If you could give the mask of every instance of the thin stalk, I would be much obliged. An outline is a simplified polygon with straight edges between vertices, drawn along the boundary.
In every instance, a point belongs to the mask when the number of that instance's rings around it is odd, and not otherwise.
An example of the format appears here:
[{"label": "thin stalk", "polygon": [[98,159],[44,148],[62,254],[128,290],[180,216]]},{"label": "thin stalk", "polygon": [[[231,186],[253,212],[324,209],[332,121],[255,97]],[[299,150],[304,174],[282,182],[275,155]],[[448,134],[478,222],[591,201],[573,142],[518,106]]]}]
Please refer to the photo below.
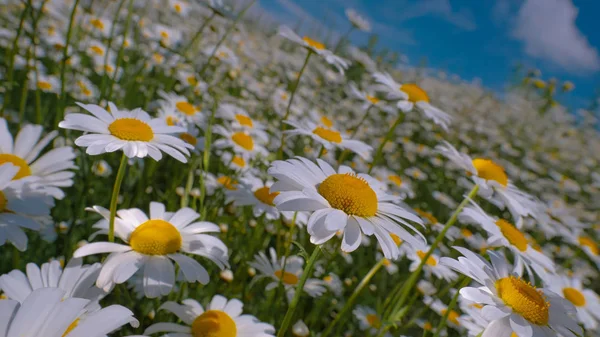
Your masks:
[{"label": "thin stalk", "polygon": [[378,161],[379,161],[383,151],[384,147],[387,143],[393,136],[396,128],[404,119],[405,115],[404,113],[399,111],[398,113],[399,113],[398,117],[394,122],[388,131],[384,139],[379,146],[375,155],[373,158],[373,160],[370,165],[368,172],[368,174],[370,174],[372,170],[376,165]]},{"label": "thin stalk", "polygon": [[320,256],[321,250],[320,246],[316,246],[307,263],[303,271],[302,276],[297,285],[295,290],[295,294],[290,303],[288,309],[281,325],[277,334],[277,337],[283,337],[285,336],[291,322],[294,314],[299,302],[301,296],[303,292],[304,286],[307,280],[312,273],[315,263],[319,256]]},{"label": "thin stalk", "polygon": [[235,27],[239,21],[243,17],[245,13],[257,0],[252,0],[238,15],[228,29],[215,46],[210,56],[199,72],[199,77],[201,78],[213,59],[219,47],[223,44],[227,37]]},{"label": "thin stalk", "polygon": [[335,318],[325,331],[320,337],[325,337],[329,335],[333,330],[336,325],[346,314],[350,310],[351,310],[355,301],[358,296],[370,281],[373,277],[384,264],[386,258],[382,258],[378,263],[374,265],[361,281],[355,289],[351,296],[346,303],[342,309]]},{"label": "thin stalk", "polygon": [[[12,45],[9,55],[8,67],[6,79],[9,91],[12,91],[13,81],[14,67],[14,63],[15,57],[18,51],[18,44],[24,24],[25,19],[28,13],[30,6],[26,6],[28,7],[24,8],[19,20],[19,25],[14,39]],[[0,113],[0,117],[4,117],[5,108],[10,102],[11,93],[7,91],[7,92],[4,96],[4,101]],[[29,65],[26,63],[26,67]]]},{"label": "thin stalk", "polygon": [[185,188],[184,194],[181,200],[181,208],[187,207],[189,204],[189,198],[190,192],[193,186],[194,175],[196,170],[200,164],[200,160],[203,158],[199,156],[197,156],[190,165],[190,169],[189,170]]},{"label": "thin stalk", "polygon": [[181,54],[185,56],[198,40],[206,26],[215,18],[216,14],[217,13],[213,11],[213,12],[209,18],[207,18],[201,26],[193,37],[189,44],[185,47],[181,53]]},{"label": "thin stalk", "polygon": [[[371,110],[374,106],[372,103],[367,109],[365,113],[361,119],[356,125],[357,126],[353,127],[353,131],[350,137],[352,140],[355,137],[360,127],[365,121],[368,117]],[[340,155],[337,162],[339,166],[339,164],[343,163],[343,162],[349,153],[350,151],[346,149],[344,149]]]},{"label": "thin stalk", "polygon": [[60,73],[61,88],[60,93],[60,101],[58,110],[55,119],[55,126],[63,119],[66,103],[65,84],[65,77],[68,55],[68,50],[70,43],[72,34],[73,24],[75,20],[75,16],[79,2],[79,0],[75,0],[72,11],[71,11],[69,23],[62,58]]},{"label": "thin stalk", "polygon": [[128,32],[133,12],[133,6],[134,0],[129,0],[128,8],[128,12],[124,29],[122,42],[118,52],[114,73],[112,76],[109,86],[109,91],[106,96],[108,101],[112,100],[111,99],[114,85],[118,72],[120,66],[122,61]]},{"label": "thin stalk", "polygon": [[281,121],[281,131],[282,135],[281,144],[278,153],[278,158],[283,159],[283,150],[285,143],[285,138],[283,133],[286,128],[286,124],[284,123],[288,118],[290,114],[292,104],[296,93],[300,83],[301,78],[306,68],[310,58],[313,52],[310,50],[308,50],[306,57],[302,66],[299,73],[293,88],[286,110],[284,117]]},{"label": "thin stalk", "polygon": [[336,45],[336,46],[333,51],[334,55],[338,51],[344,41],[348,39],[349,36],[355,28],[355,26],[353,25],[351,25],[350,29],[342,36]]},{"label": "thin stalk", "polygon": [[205,204],[206,189],[204,176],[204,172],[208,172],[210,163],[210,159],[212,138],[212,125],[213,125],[218,104],[218,97],[219,96],[215,95],[214,100],[213,107],[208,125],[206,129],[205,139],[205,143],[203,155],[202,165],[201,180],[201,185],[200,206],[202,219],[206,218],[206,212],[204,208]]},{"label": "thin stalk", "polygon": [[114,23],[118,22],[118,18],[121,10],[126,0],[120,0],[118,7],[112,21],[113,25],[112,25],[109,33],[109,37],[107,41],[106,50],[104,57],[103,64],[103,73],[101,85],[100,90],[100,95],[99,102],[105,97],[105,92],[106,82],[108,78],[106,67],[108,61],[108,57],[111,47],[115,29],[117,25]]},{"label": "thin stalk", "polygon": [[117,203],[122,181],[124,177],[126,169],[127,158],[123,152],[123,154],[120,163],[115,182],[113,188],[111,200],[110,205],[110,210],[109,229],[108,236],[109,242],[114,242],[114,226],[117,207]]},{"label": "thin stalk", "polygon": [[470,278],[465,278],[457,290],[448,306],[444,315],[438,325],[436,329],[436,331],[433,337],[439,337],[442,329],[446,326],[446,324],[448,317],[452,310],[455,306],[457,302],[459,294],[459,290],[464,287],[470,282]]},{"label": "thin stalk", "polygon": [[29,78],[28,78],[30,54],[31,54],[30,49],[27,49],[25,67],[25,79],[22,87],[21,96],[19,107],[19,128],[20,128],[24,121],[24,116],[27,99],[29,91]]}]

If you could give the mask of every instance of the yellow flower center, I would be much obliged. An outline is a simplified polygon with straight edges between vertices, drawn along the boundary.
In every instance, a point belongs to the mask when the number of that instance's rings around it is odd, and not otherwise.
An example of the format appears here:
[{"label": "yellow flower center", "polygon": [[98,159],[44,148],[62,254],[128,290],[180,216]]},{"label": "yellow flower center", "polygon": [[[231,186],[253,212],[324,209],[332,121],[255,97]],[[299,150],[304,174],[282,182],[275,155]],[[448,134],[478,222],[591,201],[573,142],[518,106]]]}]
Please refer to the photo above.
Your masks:
[{"label": "yellow flower center", "polygon": [[97,46],[93,45],[95,46],[91,46],[90,49],[92,52],[98,55],[102,55],[104,54],[104,50],[101,47]]},{"label": "yellow flower center", "polygon": [[318,187],[318,193],[326,199],[332,207],[344,211],[346,214],[363,217],[370,217],[375,216],[378,208],[378,200],[375,192],[364,179],[348,172],[347,174],[334,174],[325,179]]},{"label": "yellow flower center", "polygon": [[514,332],[512,332],[510,337],[520,337]]},{"label": "yellow flower center", "polygon": [[115,70],[114,69],[111,65],[106,64],[108,65],[105,65],[104,70],[105,68],[106,72],[111,73]]},{"label": "yellow flower center", "polygon": [[[456,312],[456,311],[452,310],[448,313],[448,320],[456,325],[460,325],[458,319],[460,315]],[[447,309],[444,309],[441,311],[442,315],[446,315]]]},{"label": "yellow flower center", "polygon": [[495,181],[502,185],[502,186],[506,187],[508,183],[508,179],[503,167],[488,159],[477,158],[472,161],[473,165],[477,171],[477,175],[482,178],[486,180],[490,180]]},{"label": "yellow flower center", "polygon": [[586,300],[584,296],[578,289],[567,287],[568,288],[563,288],[563,294],[565,298],[571,302],[574,306],[581,307],[585,306],[586,302]]},{"label": "yellow flower center", "polygon": [[177,13],[181,13],[182,9],[182,6],[178,3],[177,2],[174,6],[174,8]]},{"label": "yellow flower center", "polygon": [[395,233],[390,233],[390,235],[392,238],[394,242],[397,246],[400,246],[403,242],[398,235],[394,234]]},{"label": "yellow flower center", "polygon": [[390,181],[399,187],[402,185],[402,178],[400,176],[394,175],[389,175],[388,178]]},{"label": "yellow flower center", "polygon": [[274,206],[273,200],[279,195],[279,192],[272,192],[271,194],[269,187],[264,186],[254,191],[254,196],[260,201],[265,204],[272,206]]},{"label": "yellow flower center", "polygon": [[543,326],[547,325],[549,320],[549,309],[550,305],[547,301],[541,290],[537,289],[529,283],[519,278],[513,276],[509,276],[496,281],[495,286],[499,296],[508,307],[531,323]]},{"label": "yellow flower center", "polygon": [[101,20],[97,19],[91,19],[90,22],[94,27],[100,30],[103,30],[105,28],[104,24]]},{"label": "yellow flower center", "polygon": [[386,266],[386,267],[391,265],[391,262],[387,259],[384,258],[383,261],[383,265]]},{"label": "yellow flower center", "polygon": [[235,190],[237,189],[235,185],[237,184],[237,181],[234,180],[229,177],[225,176],[222,176],[217,179],[217,182],[224,186],[224,188],[225,188],[229,190]]},{"label": "yellow flower center", "polygon": [[328,283],[331,283],[333,281],[333,277],[330,275],[328,275],[324,277],[323,280]]},{"label": "yellow flower center", "polygon": [[232,140],[238,145],[246,150],[251,151],[252,151],[254,147],[254,143],[252,137],[249,135],[243,132],[237,132],[232,135]]},{"label": "yellow flower center", "polygon": [[251,118],[247,116],[240,114],[236,114],[235,117],[238,122],[240,125],[250,127],[250,128],[253,127],[253,122]]},{"label": "yellow flower center", "polygon": [[25,160],[16,155],[10,154],[0,154],[0,166],[6,163],[10,163],[20,168],[17,174],[13,178],[13,180],[17,180],[31,175],[31,169]]},{"label": "yellow flower center", "polygon": [[600,254],[600,251],[597,245],[592,239],[588,237],[580,236],[578,240],[580,244],[581,245],[589,248],[590,252],[594,255],[596,255],[596,256]]},{"label": "yellow flower center", "polygon": [[158,63],[162,63],[164,61],[164,57],[160,54],[158,53],[154,53],[153,56],[154,61]]},{"label": "yellow flower center", "polygon": [[[428,265],[433,267],[437,265],[437,260],[432,256],[434,255],[430,255],[427,260],[426,263]],[[416,253],[421,260],[425,257],[426,254],[427,253],[420,250],[419,249]]]},{"label": "yellow flower center", "polygon": [[416,103],[422,101],[426,102],[430,102],[430,100],[426,92],[421,88],[418,85],[410,83],[406,83],[408,84],[402,84],[399,89],[408,95],[408,100],[414,103]]},{"label": "yellow flower center", "polygon": [[6,197],[2,191],[0,191],[0,213],[6,211],[6,206],[7,208],[8,201]]},{"label": "yellow flower center", "polygon": [[121,118],[114,121],[108,126],[109,132],[114,136],[122,140],[131,141],[142,141],[147,142],[151,141],[154,137],[154,133],[151,127],[146,123],[140,120],[133,118]]},{"label": "yellow flower center", "polygon": [[377,329],[381,327],[381,322],[378,316],[374,314],[367,314],[366,317],[366,319],[369,325],[374,328],[378,328]]},{"label": "yellow flower center", "polygon": [[194,320],[191,328],[193,337],[237,337],[237,327],[235,322],[229,315],[222,311],[218,310],[210,310],[205,312]]},{"label": "yellow flower center", "polygon": [[246,162],[245,161],[242,157],[238,156],[234,156],[232,160],[232,163],[237,166],[240,167],[244,167],[246,166]]},{"label": "yellow flower center", "polygon": [[304,42],[305,42],[311,47],[318,50],[322,50],[325,49],[325,45],[306,36],[303,37]]},{"label": "yellow flower center", "polygon": [[503,219],[498,219],[496,223],[504,237],[505,237],[510,244],[514,246],[522,252],[526,251],[528,244],[527,238],[525,236],[521,231],[511,224]]},{"label": "yellow flower center", "polygon": [[148,220],[137,227],[130,236],[129,241],[130,245],[134,251],[148,255],[165,255],[175,253],[181,248],[182,240],[180,232],[169,222],[159,219]]},{"label": "yellow flower center", "polygon": [[326,127],[328,128],[332,128],[333,126],[333,121],[327,117],[326,116],[322,116],[320,119],[321,123]]},{"label": "yellow flower center", "polygon": [[175,117],[173,116],[167,116],[166,119],[166,124],[170,126],[175,126],[178,121],[179,120]]},{"label": "yellow flower center", "polygon": [[427,331],[431,331],[433,328],[432,324],[429,322],[425,322],[423,326],[423,329]]},{"label": "yellow flower center", "polygon": [[188,133],[182,133],[179,137],[187,143],[193,146],[196,146],[197,142],[197,138],[192,135]]},{"label": "yellow flower center", "polygon": [[336,131],[318,126],[312,132],[318,136],[330,142],[337,143],[339,143],[338,144],[342,142],[342,138],[340,133]]},{"label": "yellow flower center", "polygon": [[421,217],[426,219],[432,224],[437,224],[438,222],[437,218],[430,213],[422,210],[418,208],[415,209],[415,210]]},{"label": "yellow flower center", "polygon": [[50,82],[44,81],[38,81],[37,83],[37,87],[42,90],[48,90],[52,89],[52,84]]},{"label": "yellow flower center", "polygon": [[281,280],[284,284],[289,285],[296,285],[299,281],[299,277],[294,274],[288,272],[286,271],[278,270],[274,272],[274,275]]},{"label": "yellow flower center", "polygon": [[374,105],[378,103],[381,100],[376,97],[369,95],[367,95],[367,100],[368,100]]},{"label": "yellow flower center", "polygon": [[191,104],[186,101],[181,101],[176,103],[176,108],[185,115],[192,116],[197,112],[197,109]]},{"label": "yellow flower center", "polygon": [[66,337],[74,328],[78,326],[79,322],[79,319],[76,319],[68,326],[66,330],[63,334],[62,337]]},{"label": "yellow flower center", "polygon": [[197,84],[197,78],[196,80],[195,76],[188,76],[187,79],[188,84],[194,86]]},{"label": "yellow flower center", "polygon": [[469,229],[463,228],[465,229],[461,229],[461,232],[464,237],[468,238],[473,236],[473,234]]}]

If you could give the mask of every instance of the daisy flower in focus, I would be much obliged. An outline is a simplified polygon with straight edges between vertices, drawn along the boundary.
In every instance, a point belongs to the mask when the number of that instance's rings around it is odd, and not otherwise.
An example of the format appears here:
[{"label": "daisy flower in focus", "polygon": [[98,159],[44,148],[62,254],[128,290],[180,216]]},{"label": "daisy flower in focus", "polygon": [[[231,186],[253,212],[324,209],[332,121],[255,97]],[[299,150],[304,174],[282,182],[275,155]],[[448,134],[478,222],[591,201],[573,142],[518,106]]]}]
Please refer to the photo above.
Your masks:
[{"label": "daisy flower in focus", "polygon": [[210,302],[206,309],[194,299],[184,299],[181,304],[169,301],[164,303],[159,309],[168,311],[176,315],[181,322],[185,324],[165,323],[157,323],[150,326],[144,331],[145,336],[161,332],[168,333],[169,336],[188,337],[210,336],[229,337],[270,337],[274,336],[275,330],[272,325],[258,321],[255,317],[247,314],[243,315],[243,303],[236,299],[228,300],[224,297],[220,295],[215,295]]},{"label": "daisy flower in focus", "polygon": [[76,103],[82,108],[90,112],[93,116],[77,113],[68,114],[63,121],[59,123],[59,127],[69,129],[82,131],[90,133],[79,137],[75,141],[76,145],[87,148],[86,153],[90,155],[96,155],[108,152],[113,152],[122,149],[124,154],[129,158],[142,158],[149,156],[157,161],[162,159],[162,151],[182,162],[187,162],[186,156],[189,156],[189,149],[194,148],[172,134],[186,132],[183,128],[167,125],[164,120],[157,118],[151,118],[146,112],[139,108],[131,111],[119,110],[113,103],[108,103],[110,112],[97,105]]},{"label": "daisy flower in focus", "polygon": [[159,113],[166,115],[174,114],[176,116],[175,120],[181,123],[185,124],[192,123],[190,124],[202,125],[204,121],[204,116],[200,108],[193,105],[184,97],[173,93],[167,93],[163,91],[159,91],[159,95],[162,99],[158,101],[159,105]]},{"label": "daisy flower in focus", "polygon": [[236,131],[230,130],[220,125],[216,125],[212,128],[214,133],[223,136],[223,138],[215,140],[213,144],[216,149],[224,149],[231,148],[233,152],[239,155],[246,160],[254,159],[259,156],[267,157],[268,153],[267,149],[262,145],[255,142],[254,138],[248,131]]},{"label": "daisy flower in focus", "polygon": [[331,128],[321,126],[314,123],[311,121],[307,120],[303,123],[288,121],[283,122],[293,127],[294,129],[284,131],[284,134],[290,137],[298,135],[302,135],[309,136],[316,141],[320,143],[329,151],[333,150],[336,148],[347,149],[357,154],[366,160],[371,160],[372,147],[361,141],[344,138],[341,133]]},{"label": "daisy flower in focus", "polygon": [[[123,283],[139,270],[143,271],[143,281],[146,297],[153,298],[169,294],[175,282],[175,270],[171,260],[177,263],[186,281],[207,284],[210,279],[207,270],[194,259],[182,253],[192,254],[205,257],[212,261],[222,269],[228,265],[228,249],[221,240],[204,233],[218,233],[220,230],[218,226],[210,222],[194,221],[201,216],[190,208],[183,208],[174,213],[165,211],[165,205],[151,201],[149,218],[142,210],[136,208],[119,210],[115,219],[115,233],[124,243],[97,242],[87,244],[75,251],[73,257],[81,257],[102,253],[111,253],[105,261],[96,283],[98,287],[108,291],[116,284]],[[93,209],[88,209],[105,217],[93,226],[99,230],[95,235],[108,233],[108,221],[111,212],[96,205]]]},{"label": "daisy flower in focus", "polygon": [[[278,258],[274,248],[269,248],[269,258],[265,253],[261,252],[255,256],[255,260],[248,264],[257,270],[262,274],[255,277],[253,282],[266,278],[271,278],[273,281],[266,286],[267,291],[274,289],[281,283],[285,288],[288,300],[291,300],[295,294],[297,284],[302,276],[304,261],[300,256],[290,256],[286,258],[282,257]],[[309,278],[306,282],[303,289],[310,297],[319,297],[326,292],[326,283],[320,279]]]},{"label": "daisy flower in focus", "polygon": [[[392,233],[413,246],[425,241],[421,234],[407,220],[422,224],[421,219],[407,210],[391,202],[397,198],[387,194],[382,190],[378,181],[366,174],[357,174],[348,166],[340,166],[337,172],[327,163],[319,159],[316,164],[306,158],[298,157],[284,161],[274,161],[267,172],[278,180],[271,188],[271,192],[281,192],[273,201],[280,211],[312,211],[307,227],[311,243],[319,245],[329,240],[339,231],[343,232],[341,248],[345,252],[353,252],[360,245],[363,232],[367,236],[375,235],[387,259],[393,259],[399,256],[398,246],[392,237]],[[418,238],[405,229],[406,227],[422,237]]]},{"label": "daisy flower in focus", "polygon": [[426,91],[416,84],[412,83],[399,84],[387,73],[376,73],[372,76],[378,84],[376,89],[385,93],[388,100],[397,101],[397,107],[405,112],[410,112],[414,107],[423,112],[424,115],[445,130],[447,130],[452,118],[449,114],[430,104],[430,99]]},{"label": "daisy flower in focus", "polygon": [[570,316],[575,314],[575,309],[571,303],[547,289],[539,289],[523,279],[509,272],[512,268],[501,254],[491,251],[487,251],[492,263],[487,261],[481,256],[461,247],[453,247],[463,255],[456,260],[449,258],[442,258],[442,263],[472,279],[479,284],[479,287],[465,287],[460,290],[460,295],[466,299],[475,303],[484,305],[482,313],[490,322],[481,337],[490,337],[507,336],[512,330],[518,337],[551,336],[559,335],[566,337],[575,337],[583,334],[583,330]]},{"label": "daisy flower in focus", "polygon": [[545,283],[549,290],[560,295],[572,303],[577,312],[577,319],[583,324],[585,329],[592,330],[596,330],[600,319],[600,300],[598,296],[593,290],[584,288],[581,279],[562,275],[550,275]]},{"label": "daisy flower in focus", "polygon": [[369,32],[371,31],[371,26],[368,20],[358,14],[354,9],[350,8],[346,9],[345,13],[352,25],[356,28],[362,31]]},{"label": "daisy flower in focus", "polygon": [[278,219],[280,214],[273,201],[279,194],[279,192],[271,192],[270,189],[272,182],[263,183],[261,179],[252,176],[248,176],[241,179],[236,190],[226,190],[226,203],[232,202],[237,206],[252,206],[254,216],[257,218],[266,213],[266,218],[270,220]]},{"label": "daisy flower in focus", "polygon": [[325,48],[325,45],[322,43],[314,40],[307,36],[301,37],[295,33],[292,29],[284,25],[283,25],[278,28],[278,34],[299,45],[307,49],[310,53],[314,53],[322,57],[328,63],[336,67],[338,71],[342,74],[344,74],[344,70],[348,68],[350,62],[336,55],[331,51]]},{"label": "daisy flower in focus", "polygon": [[72,186],[74,173],[68,170],[77,168],[74,163],[75,151],[69,146],[57,147],[40,156],[41,153],[58,134],[57,130],[53,131],[42,137],[43,127],[39,125],[27,125],[21,128],[14,139],[10,133],[5,119],[0,118],[0,165],[10,163],[20,168],[13,178],[15,180],[26,178],[35,178],[35,185],[48,194],[57,199],[62,199],[65,195],[61,188]]}]

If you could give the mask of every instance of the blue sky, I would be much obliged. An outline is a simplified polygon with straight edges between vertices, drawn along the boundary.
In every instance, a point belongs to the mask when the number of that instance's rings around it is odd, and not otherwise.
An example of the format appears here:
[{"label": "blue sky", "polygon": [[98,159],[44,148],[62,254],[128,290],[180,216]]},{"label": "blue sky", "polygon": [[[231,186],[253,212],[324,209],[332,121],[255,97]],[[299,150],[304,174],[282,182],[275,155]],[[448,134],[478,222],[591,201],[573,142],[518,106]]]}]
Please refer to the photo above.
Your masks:
[{"label": "blue sky", "polygon": [[[544,78],[555,77],[575,83],[577,90],[561,98],[563,102],[572,107],[587,107],[600,83],[600,25],[597,15],[600,11],[600,1],[594,0],[260,0],[253,10],[264,11],[268,19],[295,27],[301,21],[303,33],[332,30],[342,34],[350,27],[344,13],[345,8],[353,8],[370,20],[373,26],[372,31],[380,36],[380,45],[400,52],[408,57],[410,65],[418,65],[425,57],[429,67],[457,74],[465,80],[480,78],[485,86],[499,92],[505,87],[514,66],[519,63],[540,69]],[[364,45],[370,35],[356,30],[352,35],[353,44]]]}]

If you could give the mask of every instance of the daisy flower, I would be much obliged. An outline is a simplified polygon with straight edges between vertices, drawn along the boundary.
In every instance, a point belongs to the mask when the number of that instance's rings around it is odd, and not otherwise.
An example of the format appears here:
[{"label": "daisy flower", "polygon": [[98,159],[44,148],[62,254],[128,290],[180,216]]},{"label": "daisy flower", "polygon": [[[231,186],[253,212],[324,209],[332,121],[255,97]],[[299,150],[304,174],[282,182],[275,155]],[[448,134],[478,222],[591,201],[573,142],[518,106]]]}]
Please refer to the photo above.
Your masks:
[{"label": "daisy flower", "polygon": [[368,20],[363,17],[357,13],[354,9],[348,8],[350,9],[346,9],[345,13],[349,20],[353,26],[354,27],[362,31],[369,32],[371,31],[371,26]]},{"label": "daisy flower", "polygon": [[35,178],[35,185],[48,194],[57,199],[62,199],[65,195],[61,188],[72,186],[74,173],[69,170],[78,168],[74,165],[75,151],[69,146],[56,147],[40,156],[41,153],[58,134],[57,130],[53,131],[42,137],[43,127],[39,125],[27,125],[22,127],[14,139],[10,133],[5,119],[0,118],[0,164],[11,163],[19,168],[18,173],[12,178],[16,180],[28,177]]},{"label": "daisy flower", "polygon": [[104,337],[108,334],[128,323],[136,328],[139,324],[130,310],[120,305],[113,305],[90,313],[86,307],[90,300],[75,298],[65,298],[65,291],[59,288],[41,288],[34,291],[20,303],[14,300],[0,300],[0,325],[1,329],[0,336],[5,337],[17,336],[22,337],[35,337],[39,336],[50,337]]},{"label": "daisy flower", "polygon": [[247,175],[255,175],[259,173],[258,169],[251,167],[249,162],[245,160],[241,155],[233,154],[228,152],[224,152],[221,156],[222,163],[230,169],[236,172],[243,172]]},{"label": "daisy flower", "polygon": [[553,261],[543,253],[534,248],[523,232],[506,220],[493,217],[487,214],[478,204],[469,199],[470,205],[464,208],[459,215],[460,222],[481,226],[488,234],[487,244],[494,247],[501,246],[508,248],[512,252],[516,259],[514,272],[522,276],[524,267],[531,274],[530,266],[538,275],[544,275],[546,270],[554,274],[555,269]]},{"label": "daisy flower", "polygon": [[268,141],[269,137],[265,131],[265,126],[257,121],[253,120],[246,110],[243,109],[232,104],[221,104],[217,111],[217,115],[223,119],[229,121],[233,129],[241,129],[248,132],[259,139],[264,142]]},{"label": "daisy flower", "polygon": [[76,139],[75,144],[82,147],[86,147],[86,153],[90,155],[96,155],[108,152],[113,152],[122,149],[127,158],[142,158],[149,156],[158,162],[162,157],[161,151],[182,162],[187,162],[186,156],[189,156],[189,151],[193,146],[172,135],[181,132],[186,132],[183,128],[168,125],[162,120],[158,118],[151,118],[146,112],[139,108],[131,111],[120,110],[112,103],[108,103],[110,112],[97,105],[76,103],[82,108],[90,112],[93,116],[77,113],[72,113],[65,116],[65,120],[59,123],[60,128],[91,132]]},{"label": "daisy flower", "polygon": [[426,295],[423,300],[424,304],[428,306],[432,310],[438,314],[441,317],[445,316],[448,312],[447,320],[447,324],[454,329],[458,331],[462,331],[462,328],[460,316],[461,316],[457,311],[453,310],[448,311],[448,307],[438,299],[434,299]]},{"label": "daisy flower", "polygon": [[323,58],[326,62],[336,67],[338,71],[342,74],[344,74],[344,70],[348,68],[350,62],[336,55],[331,51],[325,48],[325,45],[322,43],[312,39],[306,36],[302,37],[298,36],[293,30],[286,26],[283,25],[278,28],[278,34],[295,43],[307,49],[310,53],[314,53],[318,55]]},{"label": "daisy flower", "polygon": [[482,313],[490,322],[481,337],[493,337],[508,336],[512,330],[518,337],[549,336],[555,336],[559,334],[565,337],[575,337],[584,333],[581,327],[569,316],[575,313],[575,309],[571,303],[547,289],[539,289],[523,279],[508,272],[512,268],[501,254],[491,251],[487,251],[492,263],[488,262],[481,256],[461,247],[453,247],[463,255],[456,260],[449,258],[442,258],[442,263],[472,279],[480,285],[479,287],[465,287],[460,290],[460,295],[470,301],[484,305]]},{"label": "daisy flower", "polygon": [[[367,306],[357,305],[353,312],[355,317],[359,323],[359,327],[361,331],[369,331],[369,334],[373,335],[378,332],[382,325],[382,321],[380,317],[375,310]],[[387,333],[383,336],[387,337],[391,337],[391,333]]]},{"label": "daisy flower", "polygon": [[412,83],[399,84],[387,73],[376,73],[372,76],[378,84],[376,89],[385,93],[388,100],[397,101],[397,107],[405,112],[409,112],[415,107],[423,113],[426,118],[430,119],[445,130],[447,130],[452,118],[449,114],[430,104],[430,99],[426,91],[416,84]]},{"label": "daisy flower", "polygon": [[263,214],[266,214],[266,218],[270,220],[278,219],[280,214],[273,201],[279,194],[279,192],[271,192],[270,187],[273,183],[269,181],[265,183],[260,179],[252,176],[248,176],[241,179],[237,189],[233,190],[226,190],[226,203],[232,202],[238,206],[252,206],[254,216],[258,218]]},{"label": "daisy flower", "polygon": [[191,104],[185,97],[172,93],[167,93],[163,91],[159,91],[159,95],[162,99],[158,101],[159,107],[159,113],[170,115],[173,114],[176,116],[175,120],[185,124],[192,123],[190,124],[202,125],[204,121],[204,116],[200,108]]},{"label": "daisy flower", "polygon": [[50,214],[50,210],[54,205],[54,200],[48,195],[35,187],[32,182],[36,178],[26,178],[14,180],[18,175],[21,168],[10,163],[0,165],[0,246],[2,246],[8,241],[12,243],[19,251],[24,251],[27,249],[28,239],[26,234],[22,228],[38,231],[43,227],[45,223],[52,221]]},{"label": "daisy flower", "polygon": [[236,299],[228,300],[224,297],[220,295],[215,295],[205,310],[203,306],[194,299],[184,299],[181,304],[169,301],[164,303],[159,309],[168,311],[176,315],[185,325],[172,323],[156,323],[150,326],[145,330],[144,334],[149,335],[161,332],[166,332],[170,336],[188,337],[205,336],[234,337],[270,337],[274,336],[275,330],[272,325],[258,321],[255,317],[247,314],[243,315],[243,303]]},{"label": "daisy flower", "polygon": [[262,145],[255,143],[254,138],[248,131],[236,131],[230,130],[220,125],[216,125],[212,127],[214,133],[223,136],[223,138],[215,140],[213,144],[216,149],[224,149],[231,148],[233,152],[241,156],[246,160],[253,159],[259,156],[267,157],[269,151]]},{"label": "daisy flower", "polygon": [[288,121],[283,122],[293,127],[294,129],[284,131],[284,134],[288,136],[288,138],[298,135],[304,135],[310,137],[324,146],[329,151],[333,150],[337,148],[343,149],[347,149],[357,154],[366,160],[371,160],[371,153],[373,148],[362,141],[347,139],[339,132],[331,128],[320,126],[311,121],[307,120],[303,123]]},{"label": "daisy flower", "polygon": [[375,106],[388,113],[392,113],[394,111],[387,108],[386,102],[378,98],[377,97],[374,91],[362,91],[358,89],[354,83],[350,83],[349,86],[350,91],[349,94],[353,97],[359,100],[363,103],[361,107],[362,112],[368,110],[371,106]]},{"label": "daisy flower", "polygon": [[[107,291],[117,284],[123,283],[139,270],[143,270],[143,281],[146,297],[153,298],[169,294],[175,282],[175,270],[170,259],[177,263],[186,281],[207,284],[210,279],[207,270],[194,259],[182,253],[186,253],[206,257],[223,269],[228,263],[227,248],[222,241],[217,238],[203,233],[214,233],[220,231],[218,226],[209,222],[194,222],[201,216],[190,208],[183,208],[174,213],[165,211],[165,205],[151,201],[149,218],[142,210],[136,208],[117,211],[115,222],[115,233],[125,244],[98,242],[88,244],[76,250],[73,257],[81,257],[102,253],[111,253],[105,261],[95,285]],[[111,212],[97,205],[92,210],[105,218],[93,226],[101,230],[95,235],[108,233],[108,221]]]},{"label": "daisy flower", "polygon": [[104,160],[100,160],[95,162],[94,162],[91,169],[94,174],[101,177],[107,177],[111,175],[112,173],[112,169],[108,163]]},{"label": "daisy flower", "polygon": [[29,84],[31,90],[39,90],[43,92],[59,93],[61,88],[60,81],[56,76],[39,73],[37,76],[35,75],[28,74],[29,80],[28,78]]},{"label": "daisy flower", "polygon": [[[254,278],[253,282],[266,278],[271,278],[273,281],[266,286],[267,291],[274,289],[281,283],[285,288],[288,300],[290,300],[294,297],[297,283],[300,281],[303,271],[304,260],[298,256],[290,256],[286,258],[282,257],[278,258],[275,249],[271,248],[269,250],[270,260],[265,253],[261,252],[255,256],[255,260],[249,263],[249,265],[262,273]],[[320,297],[326,290],[326,283],[320,279],[308,278],[303,289],[310,297]]]},{"label": "daisy flower", "polygon": [[[386,258],[396,258],[399,254],[398,247],[390,234],[396,235],[411,245],[417,245],[425,239],[407,220],[422,224],[422,220],[408,210],[392,203],[396,198],[385,193],[377,180],[366,174],[357,174],[348,166],[340,166],[337,172],[327,163],[319,159],[316,164],[305,158],[297,157],[289,160],[273,162],[267,173],[279,180],[271,187],[271,192],[281,192],[273,201],[280,211],[312,211],[307,227],[311,243],[318,245],[325,243],[339,231],[343,232],[341,248],[345,252],[352,252],[358,248],[363,233],[368,236],[375,235],[381,246]],[[405,227],[422,237],[417,238],[408,232]]]},{"label": "daisy flower", "polygon": [[581,279],[574,277],[570,277],[562,275],[550,275],[545,283],[549,290],[560,295],[572,303],[576,310],[577,314],[577,319],[583,324],[585,329],[592,330],[596,330],[598,327],[598,323],[600,320],[600,300],[598,296],[593,290],[584,288]]},{"label": "daisy flower", "polygon": [[[437,277],[445,280],[449,282],[457,278],[457,274],[445,265],[440,263],[440,257],[436,253],[432,253],[427,259],[427,260],[423,266],[423,269],[426,274],[433,274]],[[420,244],[420,245],[411,249],[407,251],[407,256],[412,262],[409,267],[409,270],[412,272],[416,270],[424,257],[431,247],[425,244]]]}]

